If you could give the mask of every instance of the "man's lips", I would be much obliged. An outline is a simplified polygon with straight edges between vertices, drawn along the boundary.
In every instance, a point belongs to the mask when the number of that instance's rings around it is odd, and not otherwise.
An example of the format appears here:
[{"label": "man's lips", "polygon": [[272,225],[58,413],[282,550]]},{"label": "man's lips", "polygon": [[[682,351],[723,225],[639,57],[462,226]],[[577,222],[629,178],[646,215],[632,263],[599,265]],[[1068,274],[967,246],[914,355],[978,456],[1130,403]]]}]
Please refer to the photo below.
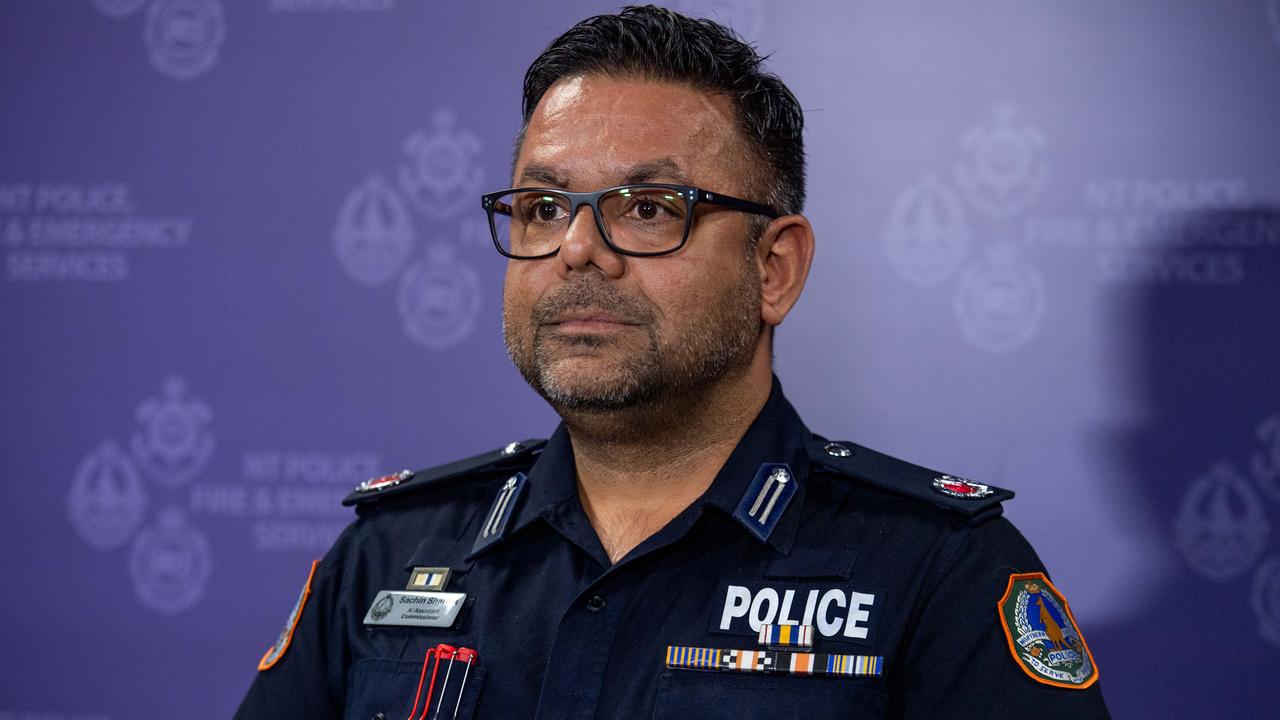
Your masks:
[{"label": "man's lips", "polygon": [[559,313],[541,324],[563,330],[597,330],[612,329],[639,324],[613,314],[599,310],[584,309]]}]

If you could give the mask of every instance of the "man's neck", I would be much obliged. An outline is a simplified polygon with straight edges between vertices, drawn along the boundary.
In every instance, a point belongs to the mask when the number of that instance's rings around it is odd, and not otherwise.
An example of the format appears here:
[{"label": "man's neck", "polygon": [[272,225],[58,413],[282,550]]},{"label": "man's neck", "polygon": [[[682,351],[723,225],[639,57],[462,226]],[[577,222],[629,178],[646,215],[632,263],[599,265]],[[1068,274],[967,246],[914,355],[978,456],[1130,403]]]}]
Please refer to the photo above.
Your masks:
[{"label": "man's neck", "polygon": [[659,530],[705,492],[767,400],[771,389],[772,375],[767,353],[762,360],[758,357],[743,371],[727,377],[701,394],[684,396],[657,406],[620,415],[565,417],[574,453],[580,497],[589,519],[612,563]]}]

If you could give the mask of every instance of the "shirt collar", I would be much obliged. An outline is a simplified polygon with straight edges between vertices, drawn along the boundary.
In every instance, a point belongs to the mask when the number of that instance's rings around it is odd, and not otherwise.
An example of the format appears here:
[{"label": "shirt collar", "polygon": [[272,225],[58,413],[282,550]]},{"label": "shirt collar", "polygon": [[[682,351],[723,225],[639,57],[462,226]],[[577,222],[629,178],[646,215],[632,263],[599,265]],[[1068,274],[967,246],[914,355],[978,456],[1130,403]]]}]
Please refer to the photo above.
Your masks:
[{"label": "shirt collar", "polygon": [[[697,513],[708,506],[731,517],[763,464],[787,464],[798,486],[796,492],[770,533],[763,540],[785,554],[789,552],[797,530],[809,469],[809,461],[805,444],[812,436],[783,393],[780,382],[775,375],[768,399],[727,460],[708,489],[682,516],[691,510]],[[567,428],[561,423],[547,442],[539,457],[529,471],[527,495],[511,520],[507,535],[515,534],[536,519],[548,517],[566,503],[577,502],[576,465]]]}]

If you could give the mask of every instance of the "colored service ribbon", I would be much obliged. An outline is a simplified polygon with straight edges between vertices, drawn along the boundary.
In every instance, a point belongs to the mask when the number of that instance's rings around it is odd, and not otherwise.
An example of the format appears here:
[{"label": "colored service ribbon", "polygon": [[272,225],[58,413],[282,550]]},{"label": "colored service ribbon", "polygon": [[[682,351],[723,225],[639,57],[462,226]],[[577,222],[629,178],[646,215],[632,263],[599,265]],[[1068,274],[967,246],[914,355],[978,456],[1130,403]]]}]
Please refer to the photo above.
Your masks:
[{"label": "colored service ribbon", "polygon": [[724,671],[874,677],[882,676],[884,669],[884,660],[882,656],[873,656],[763,650],[726,649],[683,646],[668,646],[666,653],[666,667],[671,668]]}]

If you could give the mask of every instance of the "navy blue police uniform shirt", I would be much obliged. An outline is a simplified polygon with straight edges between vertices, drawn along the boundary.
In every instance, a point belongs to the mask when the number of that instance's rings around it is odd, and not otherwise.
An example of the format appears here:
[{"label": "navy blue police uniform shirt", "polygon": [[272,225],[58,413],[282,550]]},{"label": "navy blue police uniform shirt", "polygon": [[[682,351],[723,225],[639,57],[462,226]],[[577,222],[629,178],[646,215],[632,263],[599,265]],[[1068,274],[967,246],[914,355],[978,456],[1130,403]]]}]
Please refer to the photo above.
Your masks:
[{"label": "navy blue police uniform shirt", "polygon": [[[1031,547],[999,511],[1010,492],[946,476],[856,446],[811,435],[775,382],[771,396],[705,494],[617,563],[609,562],[577,495],[574,456],[563,424],[548,441],[530,441],[434,470],[386,480],[348,498],[359,514],[313,571],[280,640],[267,652],[237,718],[393,718],[420,717],[432,672],[422,673],[427,651],[441,643],[475,650],[472,664],[441,664],[428,717],[451,718],[807,718],[1107,718],[1094,664],[1077,626]],[[449,628],[366,624],[381,590],[405,591],[415,568],[449,568],[446,592],[466,594]],[[812,625],[812,647],[761,652],[761,625]]]}]

